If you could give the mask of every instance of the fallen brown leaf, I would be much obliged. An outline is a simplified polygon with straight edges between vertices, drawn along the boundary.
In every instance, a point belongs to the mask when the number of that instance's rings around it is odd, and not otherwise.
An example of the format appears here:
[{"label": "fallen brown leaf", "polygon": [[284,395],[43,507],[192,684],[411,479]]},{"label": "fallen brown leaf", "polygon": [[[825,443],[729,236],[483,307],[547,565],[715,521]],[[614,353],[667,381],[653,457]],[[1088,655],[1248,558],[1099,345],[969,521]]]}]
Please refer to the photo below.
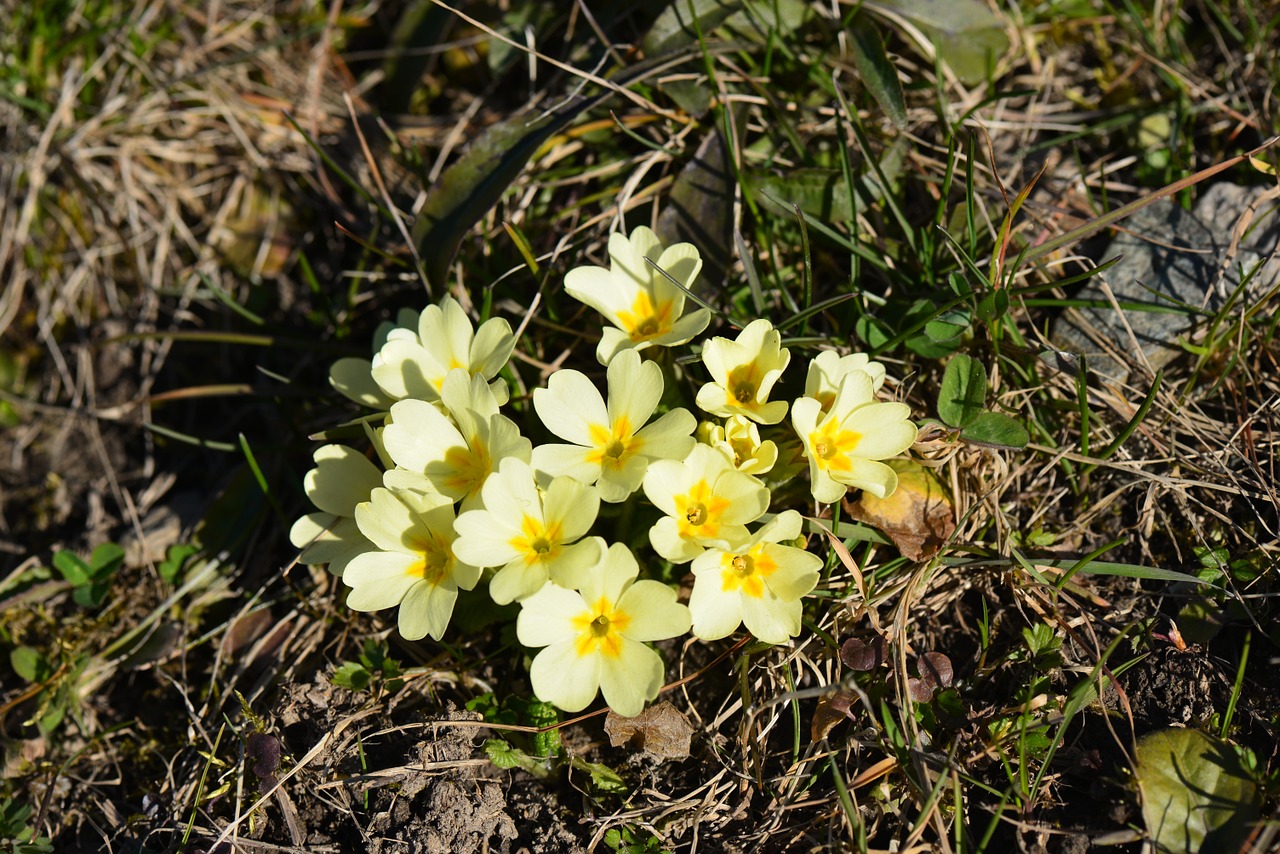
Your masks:
[{"label": "fallen brown leaf", "polygon": [[816,742],[826,737],[837,725],[846,720],[852,720],[854,716],[851,710],[856,697],[852,692],[838,691],[833,694],[822,698],[818,701],[811,723],[811,739]]},{"label": "fallen brown leaf", "polygon": [[685,715],[668,702],[664,701],[647,708],[639,715],[629,718],[620,716],[611,711],[606,717],[604,729],[614,747],[629,746],[662,759],[677,759],[689,757],[691,738],[694,729]]},{"label": "fallen brown leaf", "polygon": [[887,462],[898,473],[899,483],[895,492],[882,500],[864,491],[857,501],[845,502],[845,512],[854,519],[880,529],[892,540],[904,556],[914,561],[924,561],[934,556],[955,530],[955,518],[953,505],[945,489],[931,471],[910,460],[900,459]]}]

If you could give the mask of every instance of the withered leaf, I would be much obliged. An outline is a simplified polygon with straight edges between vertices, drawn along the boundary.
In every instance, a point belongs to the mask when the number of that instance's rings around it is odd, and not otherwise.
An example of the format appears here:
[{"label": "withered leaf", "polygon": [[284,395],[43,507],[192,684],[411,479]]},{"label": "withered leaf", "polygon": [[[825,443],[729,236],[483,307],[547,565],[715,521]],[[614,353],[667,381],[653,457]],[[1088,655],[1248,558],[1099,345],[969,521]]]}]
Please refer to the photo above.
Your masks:
[{"label": "withered leaf", "polygon": [[927,652],[917,657],[916,666],[920,677],[909,677],[907,683],[908,691],[916,702],[925,703],[930,701],[937,690],[950,687],[953,681],[954,673],[949,657],[940,652]]},{"label": "withered leaf", "polygon": [[954,674],[953,667],[948,656],[939,652],[927,652],[918,657],[916,664],[920,677],[930,684],[935,688],[947,688],[952,685]]},{"label": "withered leaf", "polygon": [[853,519],[873,526],[884,532],[907,558],[914,561],[924,561],[934,556],[955,530],[954,507],[944,487],[930,470],[910,460],[898,459],[887,462],[898,473],[898,487],[894,493],[882,500],[864,491],[856,502],[845,501],[845,510]]},{"label": "withered leaf", "polygon": [[273,787],[277,784],[276,772],[279,768],[281,760],[281,744],[275,736],[265,733],[254,733],[247,737],[245,751],[246,759],[252,763],[251,768],[263,787]]},{"label": "withered leaf", "polygon": [[923,679],[913,677],[909,677],[907,681],[908,691],[914,701],[918,703],[927,703],[932,699],[934,692],[934,687],[930,685]]},{"label": "withered leaf", "polygon": [[838,724],[847,719],[852,720],[854,716],[852,709],[856,697],[852,692],[839,691],[819,699],[811,723],[811,739],[816,742],[826,738],[829,734]]},{"label": "withered leaf", "polygon": [[854,671],[867,672],[878,668],[887,660],[887,643],[883,637],[874,636],[869,643],[857,638],[849,638],[842,643],[840,650],[840,659],[845,666]]},{"label": "withered leaf", "polygon": [[668,702],[664,701],[647,708],[639,715],[629,718],[620,716],[610,711],[603,726],[614,747],[628,746],[662,759],[678,759],[688,757],[694,728],[685,715]]}]

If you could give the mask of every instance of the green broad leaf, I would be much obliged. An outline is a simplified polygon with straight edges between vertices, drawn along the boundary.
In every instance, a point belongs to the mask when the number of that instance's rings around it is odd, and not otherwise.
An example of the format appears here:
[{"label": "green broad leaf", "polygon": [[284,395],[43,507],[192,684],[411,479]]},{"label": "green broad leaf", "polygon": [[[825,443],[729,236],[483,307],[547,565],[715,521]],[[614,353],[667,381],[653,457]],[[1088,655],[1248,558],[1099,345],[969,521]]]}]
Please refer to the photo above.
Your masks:
[{"label": "green broad leaf", "polygon": [[110,542],[105,542],[95,548],[89,562],[92,573],[95,578],[101,578],[108,577],[116,572],[123,563],[125,555],[125,550],[117,544]]},{"label": "green broad leaf", "polygon": [[678,174],[655,228],[657,234],[666,245],[687,242],[699,247],[703,263],[702,271],[693,288],[705,294],[707,288],[719,289],[725,281],[728,269],[733,264],[733,209],[735,201],[736,182],[731,170],[722,135],[718,130],[711,130],[700,143],[693,157]]},{"label": "green broad leaf", "polygon": [[[556,724],[559,720],[558,710],[552,704],[538,701],[529,703],[525,711],[525,715],[528,725],[540,728]],[[542,732],[535,733],[532,738],[534,755],[540,758],[559,755],[562,747],[561,737],[559,729],[549,729]]]},{"label": "green broad leaf", "polygon": [[335,669],[331,677],[331,682],[339,687],[354,691],[364,691],[370,684],[373,675],[361,664],[356,662],[347,662]]},{"label": "green broad leaf", "polygon": [[897,128],[902,129],[907,125],[906,107],[901,84],[896,70],[886,55],[880,32],[867,15],[859,14],[854,19],[852,29],[853,39],[851,43],[854,62],[865,87]]},{"label": "green broad leaf", "polygon": [[199,552],[199,548],[191,543],[181,544],[175,543],[167,548],[165,559],[158,564],[157,568],[163,580],[170,585],[177,585],[181,578],[184,566],[190,558]]},{"label": "green broad leaf", "polygon": [[[883,197],[883,189],[873,173],[857,177],[853,181],[854,192],[850,193],[850,185],[840,169],[802,168],[780,173],[747,172],[747,189],[755,196],[764,200],[772,209],[793,215],[792,205],[798,206],[809,217],[830,225],[844,224]],[[901,175],[905,145],[896,139],[879,163],[880,170],[891,184]]]},{"label": "green broad leaf", "polygon": [[940,312],[935,301],[928,299],[921,299],[912,303],[900,320],[899,329],[910,329],[919,327],[902,342],[905,347],[924,358],[942,360],[962,347],[970,329],[971,315],[966,308],[954,308]]},{"label": "green broad leaf", "polygon": [[47,661],[37,650],[32,647],[23,645],[15,648],[10,652],[10,664],[17,675],[29,684],[41,681],[49,676],[52,670]]},{"label": "green broad leaf", "polygon": [[575,757],[571,761],[572,766],[576,769],[589,773],[593,789],[600,794],[609,794],[618,795],[625,794],[628,790],[627,785],[617,773],[607,766],[599,763],[592,763]]},{"label": "green broad leaf", "polygon": [[1020,449],[1025,447],[1030,440],[1029,431],[1013,418],[1000,413],[988,412],[980,412],[961,428],[960,439],[976,444],[999,448]]},{"label": "green broad leaf", "polygon": [[946,366],[937,405],[938,414],[945,423],[953,427],[964,427],[983,411],[987,384],[985,368],[981,363],[965,354],[955,354]]},{"label": "green broad leaf", "polygon": [[915,26],[932,42],[939,56],[965,84],[973,85],[985,79],[989,70],[1009,46],[1004,24],[982,0],[868,0],[862,7],[881,15],[893,24],[903,20]]},{"label": "green broad leaf", "polygon": [[1008,310],[1009,304],[1009,297],[1006,289],[1000,288],[989,292],[977,303],[976,310],[978,317],[984,322],[990,324],[1004,317]]},{"label": "green broad leaf", "polygon": [[1147,831],[1157,850],[1163,852],[1207,852],[1243,850],[1252,823],[1258,819],[1258,788],[1244,767],[1236,750],[1225,742],[1194,729],[1167,729],[1148,734],[1137,742],[1136,777]]},{"label": "green broad leaf", "polygon": [[743,8],[743,0],[673,0],[655,19],[642,41],[642,46],[647,56],[655,56],[688,47],[697,43],[700,31],[705,37]]},{"label": "green broad leaf", "polygon": [[540,778],[545,778],[548,774],[548,770],[543,763],[502,739],[492,738],[485,741],[482,748],[489,759],[496,767],[506,770],[519,768]]},{"label": "green broad leaf", "polygon": [[101,606],[110,589],[110,578],[106,579],[96,579],[87,584],[76,587],[73,593],[73,601],[85,608],[95,609]]},{"label": "green broad leaf", "polygon": [[[574,96],[566,99],[560,107],[547,114],[522,114],[490,126],[471,142],[458,160],[445,170],[429,191],[424,205],[412,229],[411,237],[423,262],[425,275],[433,289],[443,289],[455,254],[464,237],[509,189],[541,147],[553,136],[568,127],[579,115],[615,95],[611,89],[592,96]],[[681,55],[665,55],[628,67],[611,78],[613,84],[623,88],[649,76],[667,71],[701,54],[687,52]]]},{"label": "green broad leaf", "polygon": [[598,103],[604,96],[589,98],[575,97],[556,111],[531,121],[530,115],[522,114],[490,126],[471,143],[457,161],[446,169],[428,193],[425,204],[413,228],[412,238],[424,263],[426,275],[432,287],[438,290],[444,287],[456,251],[466,233],[491,209],[514,182],[540,147],[555,134],[563,130],[581,113]]},{"label": "green broad leaf", "polygon": [[54,553],[52,561],[54,568],[58,570],[65,580],[74,586],[78,587],[89,583],[93,576],[93,571],[88,563],[73,553],[65,550]]},{"label": "green broad leaf", "polygon": [[893,338],[892,330],[883,322],[868,315],[857,318],[854,329],[856,335],[869,349],[876,350]]},{"label": "green broad leaf", "polygon": [[938,344],[959,344],[962,335],[969,329],[971,319],[967,311],[960,309],[953,309],[943,313],[925,325],[924,332],[931,341]]}]

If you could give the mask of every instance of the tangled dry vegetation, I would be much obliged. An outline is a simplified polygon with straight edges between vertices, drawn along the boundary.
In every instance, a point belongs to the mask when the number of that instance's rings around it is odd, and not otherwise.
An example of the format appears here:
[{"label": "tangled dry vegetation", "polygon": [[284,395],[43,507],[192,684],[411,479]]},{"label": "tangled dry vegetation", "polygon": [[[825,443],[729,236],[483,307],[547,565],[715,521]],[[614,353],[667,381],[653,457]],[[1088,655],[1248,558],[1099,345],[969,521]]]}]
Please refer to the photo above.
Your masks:
[{"label": "tangled dry vegetation", "polygon": [[[438,4],[63,2],[13,6],[0,41],[0,333],[0,515],[4,776],[0,789],[0,845],[11,851],[416,850],[1083,850],[1094,840],[1136,849],[1146,832],[1134,778],[1136,737],[1171,726],[1203,729],[1241,751],[1262,817],[1276,806],[1275,580],[1280,513],[1275,466],[1277,282],[1254,280],[1214,313],[1197,313],[1175,359],[1157,371],[1113,338],[1128,377],[1087,373],[1048,339],[1110,233],[1098,216],[1259,146],[1275,133],[1276,25],[1263,11],[1200,0],[1144,12],[1103,2],[1000,10],[995,66],[957,72],[900,4],[779,4],[807,19],[708,30],[679,44],[687,62],[643,69],[629,87],[600,83],[608,68],[639,67],[658,8],[617,16],[576,4],[463,4],[461,16]],[[664,645],[672,717],[628,741],[601,712],[567,724],[557,745],[526,716],[525,656],[508,627],[482,623],[441,643],[401,641],[391,620],[347,611],[340,581],[296,563],[285,533],[306,504],[299,487],[317,431],[344,405],[324,384],[337,355],[364,355],[376,323],[446,292],[523,330],[508,380],[518,404],[558,366],[595,370],[582,316],[560,291],[565,268],[598,259],[619,217],[698,244],[709,259],[702,298],[735,314],[785,320],[820,307],[786,333],[793,348],[875,349],[918,419],[936,418],[946,362],[967,353],[986,371],[986,408],[1015,416],[1031,435],[1022,451],[962,440],[953,424],[926,429],[912,454],[937,476],[916,553],[840,511],[839,537],[808,540],[828,566],[794,645],[688,641]],[[866,40],[883,43],[903,90],[899,117]],[[1273,185],[1275,177],[1241,161],[1214,178]],[[1276,833],[1265,824],[1244,836],[1265,851]],[[1188,206],[1204,186],[1192,182],[1169,195]],[[1049,251],[1050,242],[1094,221],[1099,225]]]}]

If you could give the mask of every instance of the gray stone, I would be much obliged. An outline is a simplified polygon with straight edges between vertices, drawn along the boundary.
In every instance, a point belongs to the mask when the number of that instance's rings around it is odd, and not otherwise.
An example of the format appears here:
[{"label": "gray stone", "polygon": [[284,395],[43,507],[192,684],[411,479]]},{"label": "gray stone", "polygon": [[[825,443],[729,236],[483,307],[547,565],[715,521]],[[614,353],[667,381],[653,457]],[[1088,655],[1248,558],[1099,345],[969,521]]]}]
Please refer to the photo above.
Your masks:
[{"label": "gray stone", "polygon": [[1098,264],[1121,255],[1116,265],[1089,280],[1076,298],[1107,301],[1106,284],[1117,303],[1128,304],[1119,313],[1111,306],[1081,308],[1065,312],[1050,329],[1050,340],[1067,353],[1084,354],[1091,369],[1123,383],[1131,371],[1149,363],[1153,371],[1165,366],[1183,351],[1177,340],[1188,335],[1196,323],[1218,311],[1247,275],[1244,301],[1273,287],[1280,278],[1278,192],[1275,188],[1245,187],[1223,182],[1205,189],[1191,213],[1162,198],[1119,223],[1122,229],[1097,259]]}]

